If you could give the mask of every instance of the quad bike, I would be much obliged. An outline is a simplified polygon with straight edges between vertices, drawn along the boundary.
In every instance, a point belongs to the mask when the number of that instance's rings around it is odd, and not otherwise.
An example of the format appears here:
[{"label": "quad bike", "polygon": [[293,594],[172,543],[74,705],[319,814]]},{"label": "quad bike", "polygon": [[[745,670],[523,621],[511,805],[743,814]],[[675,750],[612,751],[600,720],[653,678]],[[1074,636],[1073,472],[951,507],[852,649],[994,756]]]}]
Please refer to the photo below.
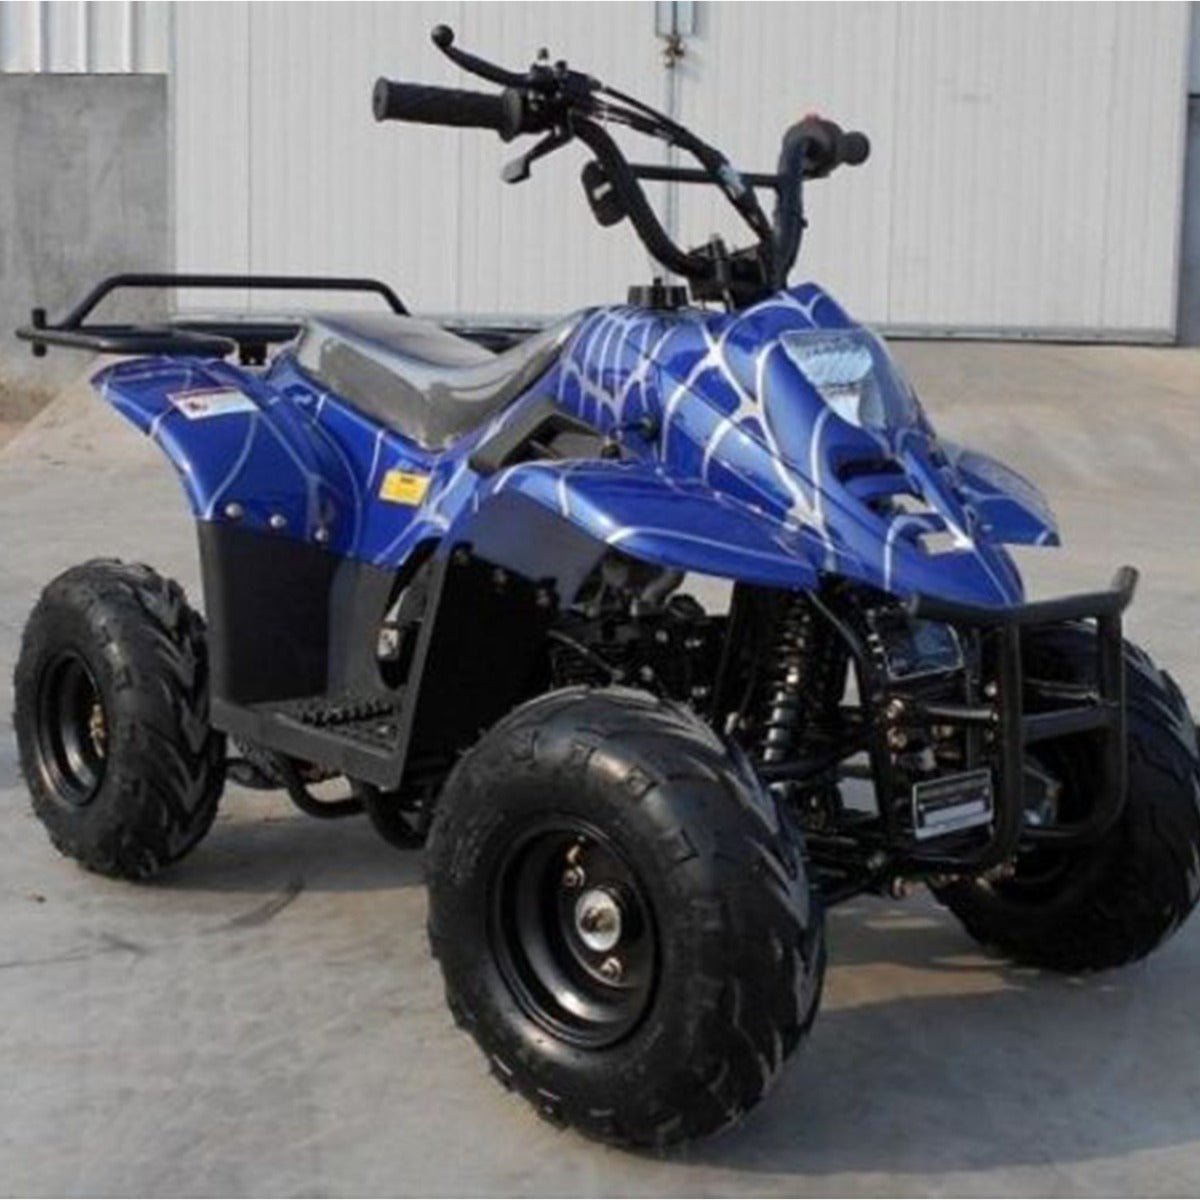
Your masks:
[{"label": "quad bike", "polygon": [[[1121,635],[1137,575],[1125,567],[1107,592],[1029,603],[1006,544],[1056,544],[1055,520],[1033,486],[988,456],[939,440],[885,346],[816,285],[787,286],[803,233],[802,185],[868,157],[867,139],[813,115],[787,130],[775,172],[746,175],[680,124],[545,55],[526,73],[510,73],[459,49],[444,26],[433,40],[456,64],[504,88],[489,95],[380,80],[373,96],[375,118],[544,136],[504,173],[518,183],[541,157],[579,140],[590,152],[582,183],[600,225],[629,221],[653,257],[691,289],[661,279],[541,330],[443,325],[410,317],[394,292],[373,280],[126,275],[105,281],[57,326],[36,311],[26,340],[139,356],[99,371],[100,395],[156,442],[178,470],[198,523],[206,622],[150,567],[93,560],[52,581],[29,618],[16,675],[16,734],[34,806],[60,851],[99,873],[141,880],[192,851],[212,824],[227,770],[242,783],[284,789],[307,814],[363,813],[399,847],[427,845],[431,937],[455,1020],[475,1037],[499,1079],[551,1118],[613,1143],[659,1146],[719,1130],[756,1104],[814,1022],[825,967],[824,906],[863,892],[894,894],[923,880],[975,937],[1023,963],[1066,971],[1112,967],[1146,955],[1186,918],[1200,889],[1200,770],[1194,725],[1176,685]],[[148,326],[93,324],[91,310],[116,287],[164,285],[369,290],[391,311],[287,320],[189,319]],[[746,249],[677,247],[645,198],[644,180],[716,185],[754,233]],[[619,125],[692,154],[696,168],[630,163],[608,130]],[[734,581],[728,613],[710,614],[680,589],[689,572]],[[755,193],[775,192],[771,219]]]}]

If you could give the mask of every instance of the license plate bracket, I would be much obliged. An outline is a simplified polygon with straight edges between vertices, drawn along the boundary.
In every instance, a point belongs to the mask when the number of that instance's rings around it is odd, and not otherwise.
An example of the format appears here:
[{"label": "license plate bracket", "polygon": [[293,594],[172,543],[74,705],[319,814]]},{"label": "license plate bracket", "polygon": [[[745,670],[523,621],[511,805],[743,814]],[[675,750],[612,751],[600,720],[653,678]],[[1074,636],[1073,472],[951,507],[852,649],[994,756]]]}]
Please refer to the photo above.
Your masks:
[{"label": "license plate bracket", "polygon": [[994,814],[994,785],[991,771],[986,768],[914,783],[911,793],[913,828],[916,840],[923,841],[968,829],[990,824]]}]

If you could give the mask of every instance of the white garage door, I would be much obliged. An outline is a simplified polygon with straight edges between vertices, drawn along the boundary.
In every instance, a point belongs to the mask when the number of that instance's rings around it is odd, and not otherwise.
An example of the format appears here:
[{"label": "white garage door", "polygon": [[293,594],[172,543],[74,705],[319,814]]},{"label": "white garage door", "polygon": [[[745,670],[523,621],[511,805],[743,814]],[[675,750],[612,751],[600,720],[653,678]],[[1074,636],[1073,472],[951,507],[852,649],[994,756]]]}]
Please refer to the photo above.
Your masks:
[{"label": "white garage door", "polygon": [[[869,132],[875,148],[869,164],[811,188],[809,239],[795,278],[819,278],[860,317],[896,330],[1155,340],[1172,336],[1177,292],[1189,13],[1185,4],[770,4],[696,3],[697,28],[676,71],[681,117],[748,170],[772,166],[783,126],[813,108]],[[427,41],[438,20],[455,25],[461,44],[505,63],[524,64],[541,45],[654,104],[665,104],[669,83],[648,2],[621,4],[229,4],[176,6],[174,81],[177,266],[181,269],[370,273],[386,278],[416,307],[427,311],[546,313],[622,297],[627,284],[647,279],[650,265],[626,226],[604,231],[591,223],[577,180],[583,153],[572,148],[535,167],[533,180],[513,188],[498,182],[499,167],[515,151],[487,133],[375,125],[368,110],[371,84],[378,74],[464,87],[487,86],[452,69]],[[680,195],[681,228],[695,240],[736,228],[698,188]],[[657,147],[642,144],[638,157],[661,157]]]}]

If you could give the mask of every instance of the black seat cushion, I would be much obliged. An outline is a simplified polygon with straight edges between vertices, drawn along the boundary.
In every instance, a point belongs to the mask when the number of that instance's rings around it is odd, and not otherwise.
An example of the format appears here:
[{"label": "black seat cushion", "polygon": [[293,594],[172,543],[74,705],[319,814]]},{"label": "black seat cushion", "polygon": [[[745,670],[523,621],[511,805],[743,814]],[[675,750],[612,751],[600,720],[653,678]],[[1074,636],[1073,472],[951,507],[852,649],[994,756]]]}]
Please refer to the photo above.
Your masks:
[{"label": "black seat cushion", "polygon": [[388,314],[365,313],[315,316],[307,319],[296,350],[297,363],[324,388],[338,394],[362,412],[427,449],[440,450],[476,427],[514,399],[553,364],[575,323],[575,317],[537,332],[504,353],[496,354],[427,320]]}]

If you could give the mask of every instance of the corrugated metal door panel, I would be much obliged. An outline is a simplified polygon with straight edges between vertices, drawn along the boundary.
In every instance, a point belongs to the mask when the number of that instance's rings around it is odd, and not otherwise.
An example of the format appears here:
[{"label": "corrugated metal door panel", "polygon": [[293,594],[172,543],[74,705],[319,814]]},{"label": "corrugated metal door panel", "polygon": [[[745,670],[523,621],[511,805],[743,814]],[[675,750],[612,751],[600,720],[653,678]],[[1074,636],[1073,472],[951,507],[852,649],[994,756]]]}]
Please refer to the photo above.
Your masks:
[{"label": "corrugated metal door panel", "polygon": [[160,0],[142,3],[120,0],[104,3],[89,3],[84,0],[59,0],[53,3],[34,0],[0,0],[0,71],[18,73],[164,73],[168,67],[171,6]]},{"label": "corrugated metal door panel", "polygon": [[[479,136],[443,130],[431,136],[397,124],[377,125],[370,113],[371,86],[379,75],[453,86],[456,77],[428,42],[428,28],[448,15],[446,4],[402,5],[251,5],[251,37],[256,50],[250,87],[250,107],[254,144],[251,158],[250,265],[254,271],[376,275],[393,283],[404,299],[422,307],[449,309],[455,307],[455,248],[459,219],[461,137]],[[298,301],[264,294],[256,299],[264,306]],[[355,300],[325,298],[326,305],[348,306]]]},{"label": "corrugated metal door panel", "polygon": [[[588,68],[628,74],[629,33],[604,5],[437,5],[252,5],[251,42],[256,47],[249,101],[252,128],[250,244],[252,269],[374,274],[390,280],[415,308],[434,311],[550,312],[599,300],[623,298],[626,283],[649,276],[637,243],[628,230],[603,231],[591,221],[577,177],[583,159],[577,147],[536,166],[529,182],[511,188],[499,181],[500,166],[531,143],[504,146],[490,133],[374,123],[369,112],[370,88],[378,75],[466,88],[495,89],[449,65],[429,41],[429,30],[441,19],[453,23],[462,44],[498,61],[521,67],[545,44],[556,53],[582,53]],[[656,49],[649,25],[640,52],[651,80]],[[263,294],[256,302],[274,306],[281,298]]]},{"label": "corrugated metal door panel", "polygon": [[[811,229],[798,276],[821,278],[860,316],[896,328],[1160,337],[1170,329],[1175,300],[1187,8],[1183,5],[779,5],[714,3],[698,6],[699,28],[678,68],[683,117],[747,168],[770,167],[784,126],[812,107],[869,132],[875,147],[870,163],[810,188]],[[659,105],[667,90],[649,5],[342,4],[180,5],[177,16],[177,227],[180,265],[370,273],[389,278],[419,308],[544,313],[616,297],[651,270],[627,226],[601,231],[590,222],[577,182],[583,155],[575,148],[535,166],[532,180],[515,188],[498,183],[498,167],[518,150],[482,133],[375,124],[368,113],[368,91],[376,74],[468,87],[487,86],[454,70],[428,44],[428,29],[439,19],[454,23],[462,44],[506,63],[523,64],[540,45]],[[743,236],[712,193],[684,188],[680,199],[684,239],[699,240],[715,229]],[[638,157],[660,157],[661,149],[630,138]]]},{"label": "corrugated metal door panel", "polygon": [[[699,6],[699,26],[680,63],[683,121],[727,153],[735,164],[745,170],[773,170],[784,129],[810,111],[819,111],[849,128],[862,128],[872,137],[873,151],[868,165],[813,184],[805,194],[810,227],[793,278],[817,278],[855,312],[879,321],[886,313],[894,134],[897,9],[896,5],[716,3]],[[690,187],[681,195],[681,228],[694,243],[717,231],[737,245],[748,240],[748,232],[725,201],[709,189]],[[771,193],[760,194],[770,212]]]},{"label": "corrugated metal door panel", "polygon": [[[254,147],[249,94],[251,74],[250,3],[184,4],[177,7],[172,82],[173,203],[175,223],[175,269],[185,272],[245,273],[250,267],[250,220],[253,209],[250,182],[250,162]],[[177,299],[183,307],[219,308],[245,305],[244,293],[182,293]]]},{"label": "corrugated metal door panel", "polygon": [[1182,211],[1182,178],[1185,156],[1190,15],[1186,4],[1114,5],[1116,47],[1111,82],[1111,115],[1102,150],[1108,160],[1105,259],[1108,269],[1099,322],[1110,330],[1175,329]]},{"label": "corrugated metal door panel", "polygon": [[903,5],[900,10],[893,231],[887,323],[898,327],[1075,334],[1090,332],[1167,334],[1173,324],[1181,155],[1183,48],[1188,15],[1183,5]]},{"label": "corrugated metal door panel", "polygon": [[[624,299],[629,284],[649,281],[653,271],[628,223],[604,230],[593,221],[578,178],[588,155],[582,146],[572,146],[533,166],[531,179],[516,186],[499,182],[500,166],[532,144],[530,138],[505,146],[493,137],[468,132],[457,140],[462,164],[462,238],[455,306],[465,311],[547,313]],[[461,44],[495,61],[523,69],[541,49],[653,104],[662,103],[663,85],[658,44],[653,33],[653,5],[578,3],[560,5],[510,3],[489,5],[463,4],[457,28]],[[611,130],[635,159],[657,158],[655,144],[646,139]],[[439,134],[394,127],[396,138],[410,145],[436,141]],[[480,86],[470,76],[461,76],[459,87]]]}]

